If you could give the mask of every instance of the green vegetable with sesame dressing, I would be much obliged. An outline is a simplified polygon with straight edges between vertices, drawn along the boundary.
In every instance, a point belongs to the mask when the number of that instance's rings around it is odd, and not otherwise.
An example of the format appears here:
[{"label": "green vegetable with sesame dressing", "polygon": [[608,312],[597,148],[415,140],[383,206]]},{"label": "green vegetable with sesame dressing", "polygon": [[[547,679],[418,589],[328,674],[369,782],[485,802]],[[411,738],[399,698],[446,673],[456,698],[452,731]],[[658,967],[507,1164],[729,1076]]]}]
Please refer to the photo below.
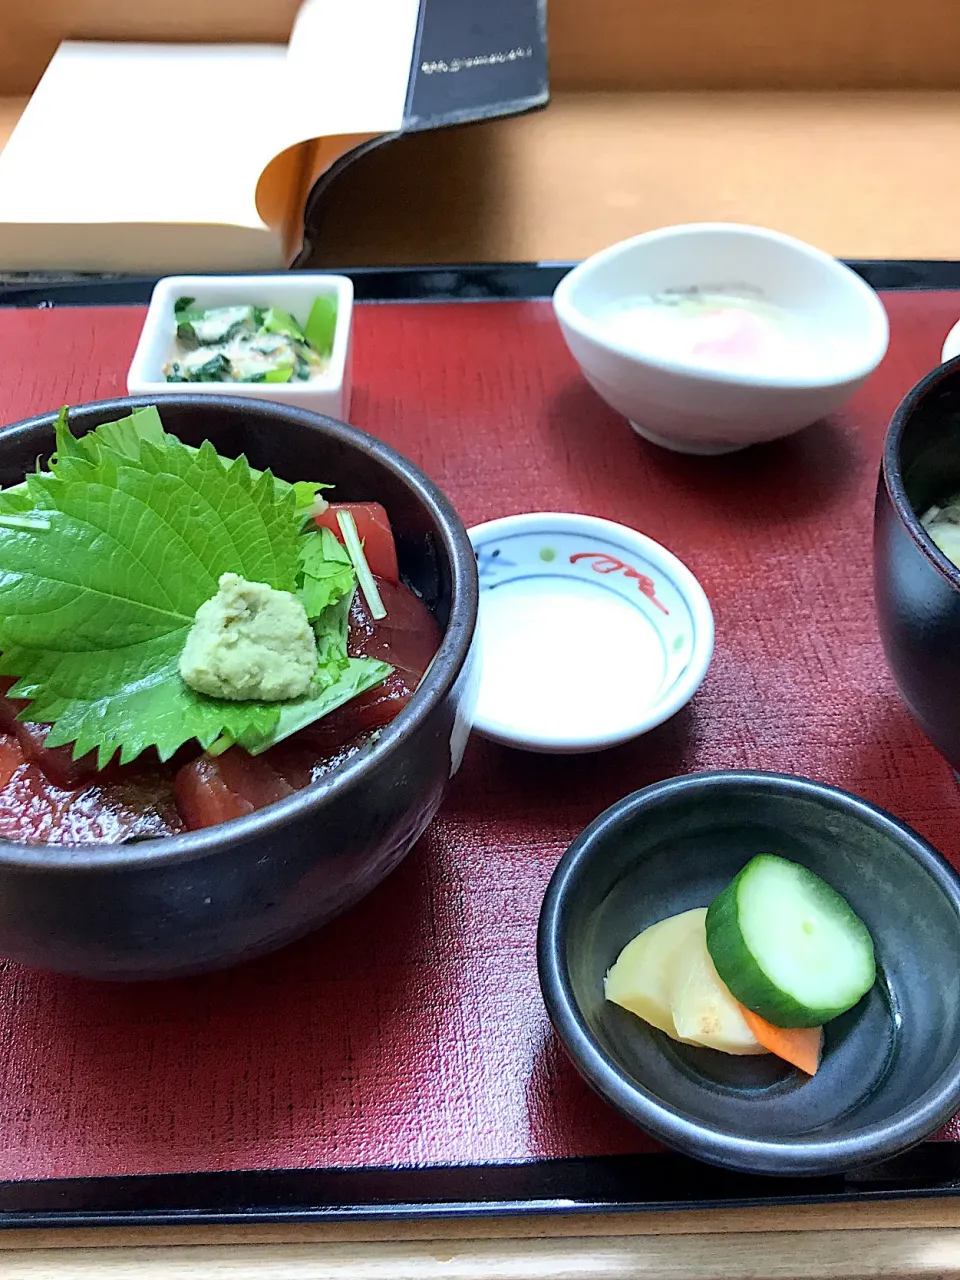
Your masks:
[{"label": "green vegetable with sesame dressing", "polygon": [[337,317],[336,299],[318,295],[303,326],[294,317],[278,307],[236,305],[207,308],[196,308],[194,298],[182,297],[173,306],[177,345],[174,357],[163,368],[167,382],[224,382],[279,383],[306,381],[324,374],[332,353]]}]

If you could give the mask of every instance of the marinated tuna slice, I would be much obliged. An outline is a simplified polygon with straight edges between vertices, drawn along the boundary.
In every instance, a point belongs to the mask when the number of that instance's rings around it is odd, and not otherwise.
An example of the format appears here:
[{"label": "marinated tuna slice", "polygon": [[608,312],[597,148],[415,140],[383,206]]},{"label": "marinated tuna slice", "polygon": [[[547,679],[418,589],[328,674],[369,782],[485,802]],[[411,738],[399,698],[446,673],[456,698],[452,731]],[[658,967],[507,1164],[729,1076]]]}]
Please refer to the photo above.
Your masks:
[{"label": "marinated tuna slice", "polygon": [[29,843],[78,845],[146,840],[178,833],[185,828],[175,804],[171,776],[160,765],[125,771],[122,777],[104,778],[78,787],[64,787],[49,779],[40,767],[27,758],[15,735],[3,733],[0,737],[0,839]]},{"label": "marinated tuna slice", "polygon": [[441,632],[436,620],[419,597],[407,587],[376,579],[387,614],[385,618],[374,622],[360,591],[356,594],[351,608],[348,650],[351,655],[377,658],[396,668],[382,684],[359,696],[305,730],[299,736],[325,750],[331,750],[348,742],[355,736],[385,727],[406,707],[440,644]]}]

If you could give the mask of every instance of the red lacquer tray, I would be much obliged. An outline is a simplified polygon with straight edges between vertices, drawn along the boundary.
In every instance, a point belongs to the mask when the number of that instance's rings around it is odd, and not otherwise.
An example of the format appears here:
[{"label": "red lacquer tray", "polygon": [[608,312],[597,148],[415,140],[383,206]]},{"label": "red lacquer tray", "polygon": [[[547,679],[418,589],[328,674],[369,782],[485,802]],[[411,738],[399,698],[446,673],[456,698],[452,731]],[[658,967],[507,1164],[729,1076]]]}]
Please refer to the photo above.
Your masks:
[{"label": "red lacquer tray", "polygon": [[[554,758],[525,755],[474,740],[441,814],[407,861],[366,902],[322,932],[264,960],[215,976],[151,985],[111,986],[1,966],[0,981],[0,1223],[284,1215],[601,1206],[945,1190],[960,1174],[953,1128],[899,1163],[837,1179],[789,1182],[739,1177],[666,1154],[592,1095],[559,1051],[538,995],[534,935],[541,896],[556,861],[570,840],[611,801],[652,781],[694,770],[739,767],[793,772],[851,789],[907,820],[960,867],[960,791],[949,769],[911,723],[886,669],[874,621],[870,582],[872,510],[883,433],[898,399],[937,362],[944,335],[960,314],[960,291],[886,291],[893,340],[883,367],[840,416],[785,441],[720,459],[668,454],[640,440],[581,380],[545,300],[358,305],[353,421],[412,457],[447,491],[467,524],[535,508],[595,513],[633,526],[668,546],[696,572],[716,610],[717,651],[705,684],[687,709],[636,743],[594,757]],[[120,394],[144,312],[138,305],[0,309],[0,423],[68,404]],[[547,288],[553,276],[522,268],[484,277],[486,291]]]}]

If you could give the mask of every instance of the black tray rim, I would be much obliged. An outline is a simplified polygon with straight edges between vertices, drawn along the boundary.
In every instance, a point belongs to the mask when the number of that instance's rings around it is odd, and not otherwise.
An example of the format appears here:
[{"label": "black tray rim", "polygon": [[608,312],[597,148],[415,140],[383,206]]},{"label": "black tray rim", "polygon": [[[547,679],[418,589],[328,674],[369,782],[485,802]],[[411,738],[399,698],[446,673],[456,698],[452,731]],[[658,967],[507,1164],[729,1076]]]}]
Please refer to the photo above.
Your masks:
[{"label": "black tray rim", "polygon": [[[672,1152],[464,1165],[436,1165],[181,1173],[0,1181],[0,1229],[97,1228],[417,1220],[545,1215],[608,1214],[810,1204],[850,1204],[947,1197],[960,1193],[960,1143],[927,1143],[882,1164],[827,1178],[778,1178],[732,1173]],[[574,262],[512,262],[417,266],[328,268],[316,274],[344,274],[352,278],[359,303],[516,302],[547,300]],[[158,276],[31,273],[15,276],[0,274],[0,309],[146,305]],[[960,290],[960,260],[851,260],[846,263],[877,290]]]},{"label": "black tray rim", "polygon": [[[549,299],[560,280],[577,264],[572,261],[541,261],[533,262],[476,263],[400,266],[373,266],[313,269],[306,274],[340,274],[352,278],[356,302],[367,303],[526,301]],[[0,308],[45,308],[61,306],[146,306],[159,276],[119,274],[0,273]],[[876,290],[960,290],[960,261],[916,259],[848,259],[845,263]],[[263,274],[238,272],[240,276]]]},{"label": "black tray rim", "polygon": [[671,1152],[649,1154],[451,1166],[377,1167],[182,1173],[0,1182],[0,1229],[301,1224],[331,1222],[436,1220],[498,1217],[600,1215],[748,1207],[880,1203],[893,1200],[942,1198],[960,1192],[960,1149],[954,1143],[930,1143],[883,1164],[828,1178],[782,1178],[732,1173]]}]

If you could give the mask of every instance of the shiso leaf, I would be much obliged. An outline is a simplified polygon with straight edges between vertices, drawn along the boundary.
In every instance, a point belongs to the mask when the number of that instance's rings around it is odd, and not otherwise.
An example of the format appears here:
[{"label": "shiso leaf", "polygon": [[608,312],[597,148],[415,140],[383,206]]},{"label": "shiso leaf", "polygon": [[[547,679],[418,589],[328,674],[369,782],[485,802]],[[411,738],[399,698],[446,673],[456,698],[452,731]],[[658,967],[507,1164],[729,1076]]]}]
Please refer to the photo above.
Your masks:
[{"label": "shiso leaf", "polygon": [[[164,430],[158,411],[154,405],[136,409],[124,418],[104,424],[83,436],[75,437],[69,429],[66,408],[61,408],[56,425],[57,450],[52,463],[52,470],[64,479],[63,466],[67,459],[75,458],[98,464],[107,456],[134,464],[139,464],[142,443],[150,443],[162,448],[169,444],[177,445],[191,455],[198,452],[196,448],[186,445]],[[322,491],[334,487],[327,483],[304,481],[288,482],[274,475],[273,482],[277,492],[281,496],[292,490],[298,515],[310,512]],[[32,510],[32,504],[26,494],[26,482],[7,490],[0,490],[0,510]],[[8,494],[18,501],[25,499],[22,505],[5,505],[3,496]],[[250,475],[257,480],[265,473],[250,466]],[[222,465],[229,468],[233,460],[217,455]]]},{"label": "shiso leaf", "polygon": [[306,611],[308,619],[314,620],[329,606],[348,594],[352,597],[356,579],[352,563],[348,553],[329,529],[319,529],[301,536],[298,552],[302,574],[297,591]]},{"label": "shiso leaf", "polygon": [[243,458],[223,459],[209,442],[194,450],[164,432],[156,410],[138,410],[125,419],[74,438],[63,411],[57,425],[57,450],[49,471],[32,473],[7,501],[13,514],[30,513],[41,528],[0,527],[0,673],[19,677],[10,694],[31,700],[20,718],[52,723],[48,745],[73,744],[74,759],[96,749],[101,767],[117,752],[125,763],[154,746],[163,760],[193,738],[205,747],[225,736],[256,751],[305,725],[385,678],[391,668],[368,659],[344,660],[345,615],[327,619],[331,635],[316,677],[316,691],[291,704],[230,702],[194,693],[179,678],[178,659],[198,607],[215,593],[220,574],[229,570],[284,591],[294,591],[302,580],[301,544],[314,536],[299,532],[321,485],[279,482],[269,471],[255,472]]},{"label": "shiso leaf", "polygon": [[26,482],[0,490],[0,513],[11,515],[31,512],[33,508],[33,502],[28,492]]},{"label": "shiso leaf", "polygon": [[369,658],[349,658],[338,679],[325,688],[318,687],[297,700],[279,704],[279,720],[268,738],[245,733],[233,740],[253,755],[257,755],[379,684],[391,673],[392,669],[388,664]]},{"label": "shiso leaf", "polygon": [[196,738],[204,748],[223,735],[268,742],[279,724],[279,704],[229,702],[206,697],[188,688],[179,675],[179,651],[170,654],[171,637],[186,638],[187,629],[96,656],[102,660],[91,663],[91,654],[7,648],[0,659],[0,672],[21,677],[11,692],[13,696],[33,699],[21,718],[54,723],[45,745],[54,746],[72,744],[74,760],[96,749],[101,768],[119,751],[120,763],[128,763],[153,746],[162,760],[168,760],[183,744]]},{"label": "shiso leaf", "polygon": [[348,664],[347,643],[348,639],[349,613],[354,594],[354,587],[349,592],[327,607],[312,622],[316,638],[318,655],[318,682],[322,685],[334,683]]}]

